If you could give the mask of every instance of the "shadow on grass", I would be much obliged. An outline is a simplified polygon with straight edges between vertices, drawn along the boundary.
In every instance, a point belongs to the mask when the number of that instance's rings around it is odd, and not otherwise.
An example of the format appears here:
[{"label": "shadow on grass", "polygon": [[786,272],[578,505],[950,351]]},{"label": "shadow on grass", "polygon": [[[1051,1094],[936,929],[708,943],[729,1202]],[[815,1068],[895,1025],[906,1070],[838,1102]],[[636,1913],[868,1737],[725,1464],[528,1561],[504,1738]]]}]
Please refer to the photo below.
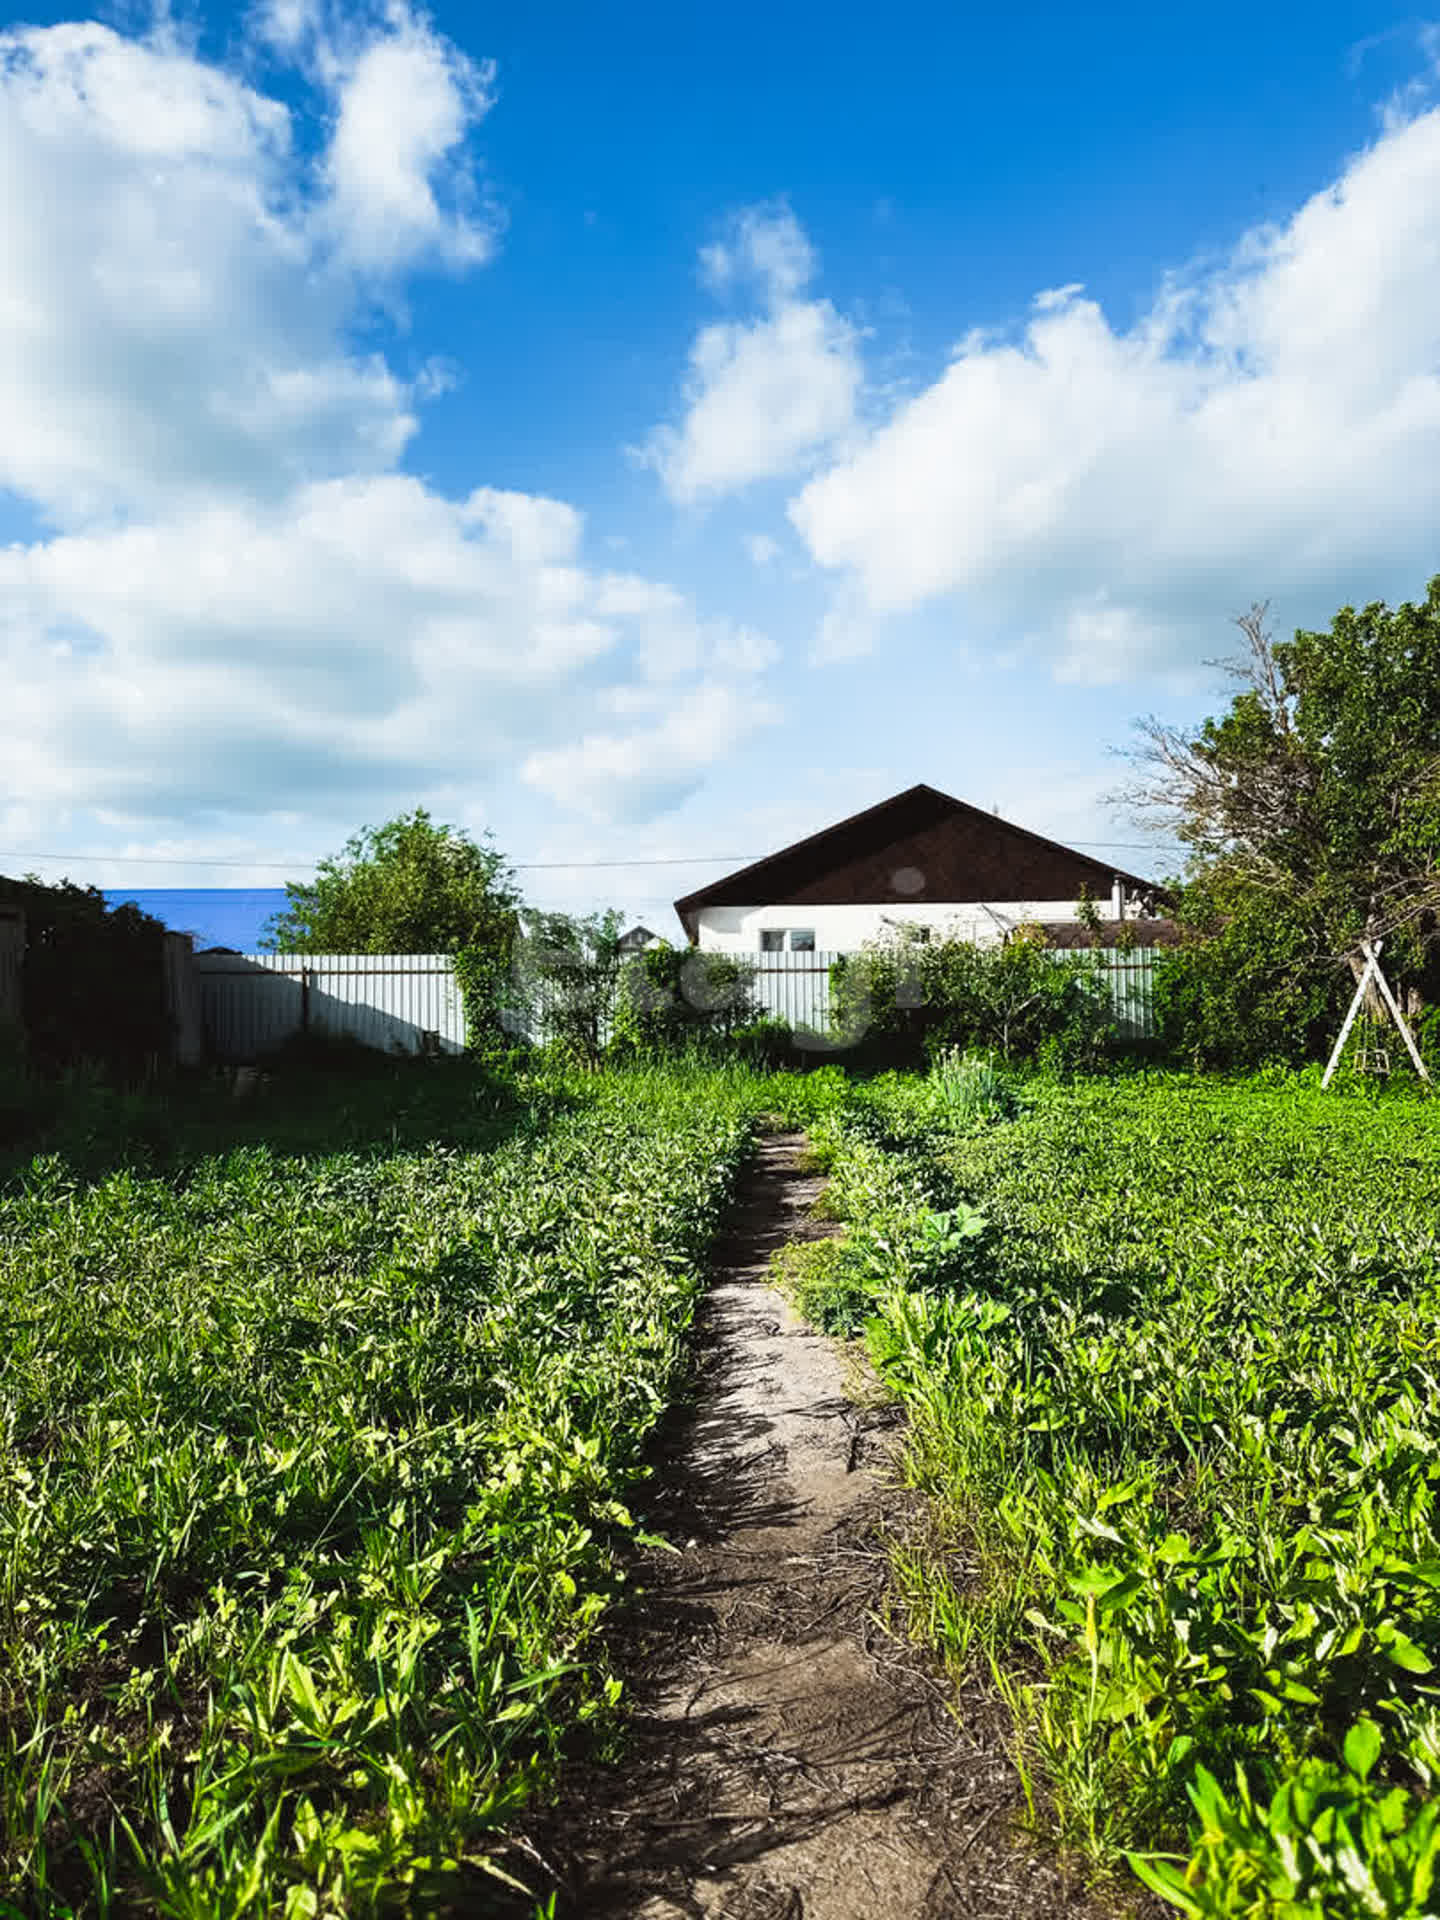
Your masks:
[{"label": "shadow on grass", "polygon": [[520,1088],[512,1077],[467,1056],[424,1059],[389,1057],[357,1048],[339,1047],[277,1057],[248,1080],[223,1069],[196,1069],[141,1088],[122,1088],[93,1073],[73,1073],[58,1081],[15,1072],[0,1077],[0,1194],[13,1189],[37,1155],[57,1155],[87,1181],[121,1170],[173,1176],[202,1160],[243,1147],[266,1146],[279,1156],[312,1158],[344,1153],[376,1156],[441,1146],[477,1151],[495,1147],[513,1134],[542,1126],[559,1098],[548,1094],[542,1102]]}]

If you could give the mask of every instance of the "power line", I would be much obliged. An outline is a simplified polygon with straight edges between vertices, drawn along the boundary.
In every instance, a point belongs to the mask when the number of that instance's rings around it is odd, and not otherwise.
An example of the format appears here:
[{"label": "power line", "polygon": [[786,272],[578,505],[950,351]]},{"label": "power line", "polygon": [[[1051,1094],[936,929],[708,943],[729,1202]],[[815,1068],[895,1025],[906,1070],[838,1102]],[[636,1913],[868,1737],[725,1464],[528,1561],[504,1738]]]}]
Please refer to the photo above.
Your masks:
[{"label": "power line", "polygon": [[749,863],[764,857],[760,855],[748,854],[744,855],[668,857],[622,860],[527,862],[512,863],[517,871],[566,870],[597,870],[607,868],[650,867],[679,865]]},{"label": "power line", "polygon": [[[287,862],[191,858],[187,857],[123,855],[110,853],[49,853],[10,849],[0,856],[8,860],[38,860],[50,863],[117,864],[257,870],[292,873],[312,869],[319,862],[299,860]],[[579,871],[716,864],[749,864],[771,856],[769,854],[677,856],[615,860],[521,861],[509,863],[515,871]],[[1064,843],[1076,848],[1156,852],[1164,848],[1179,850],[1179,842],[1141,843],[1077,840]]]},{"label": "power line", "polygon": [[[296,860],[284,863],[257,859],[238,860],[86,853],[48,853],[11,849],[0,855],[10,861],[23,859],[94,864],[138,864],[292,872],[310,869],[318,865],[317,861]],[[572,870],[680,865],[741,863],[757,860],[766,856],[732,854],[619,860],[593,860],[508,863],[517,871]]]}]

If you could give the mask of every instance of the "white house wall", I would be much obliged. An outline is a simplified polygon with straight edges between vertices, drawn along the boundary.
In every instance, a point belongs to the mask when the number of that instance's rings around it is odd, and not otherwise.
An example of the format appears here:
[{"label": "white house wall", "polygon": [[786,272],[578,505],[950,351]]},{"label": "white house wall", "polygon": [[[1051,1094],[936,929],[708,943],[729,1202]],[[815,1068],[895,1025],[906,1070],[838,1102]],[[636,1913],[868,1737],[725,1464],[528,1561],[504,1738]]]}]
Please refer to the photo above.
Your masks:
[{"label": "white house wall", "polygon": [[[1082,907],[1078,899],[992,903],[779,906],[759,907],[705,907],[698,912],[698,944],[702,950],[748,954],[759,950],[761,931],[803,929],[813,933],[815,949],[833,953],[854,952],[871,940],[892,936],[903,925],[929,926],[938,938],[946,935],[986,945],[1001,940],[1006,932],[1027,921],[1073,921]],[[1110,904],[1100,902],[1102,912]]]}]

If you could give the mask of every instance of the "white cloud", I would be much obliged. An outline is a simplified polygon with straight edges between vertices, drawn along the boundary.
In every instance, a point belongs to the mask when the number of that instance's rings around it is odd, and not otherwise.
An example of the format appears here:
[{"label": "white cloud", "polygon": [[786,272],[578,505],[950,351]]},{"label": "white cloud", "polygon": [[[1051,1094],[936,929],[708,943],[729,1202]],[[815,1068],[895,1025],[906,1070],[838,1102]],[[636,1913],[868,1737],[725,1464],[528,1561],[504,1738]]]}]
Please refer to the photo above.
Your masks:
[{"label": "white cloud", "polygon": [[781,552],[780,542],[772,536],[762,533],[752,533],[744,536],[745,549],[753,565],[762,569],[768,568],[777,560]]},{"label": "white cloud", "polygon": [[304,295],[309,253],[302,228],[279,204],[291,152],[285,109],[182,55],[136,46],[104,27],[89,25],[0,35],[0,324],[0,482],[63,522],[154,505],[182,489],[231,480],[248,489],[274,490],[293,473],[382,466],[395,459],[413,428],[402,388],[380,363],[353,359],[336,348],[340,290],[322,282]]},{"label": "white cloud", "polygon": [[743,675],[760,674],[776,664],[780,656],[779,649],[769,636],[750,626],[725,622],[707,622],[710,644],[709,659],[715,668]]},{"label": "white cloud", "polygon": [[702,282],[718,293],[737,284],[757,283],[770,308],[798,298],[817,272],[814,249],[789,208],[779,204],[746,208],[733,218],[727,238],[700,251]]},{"label": "white cloud", "polygon": [[1120,333],[1076,286],[1042,294],[1018,344],[973,332],[935,383],[901,404],[864,445],[809,482],[791,503],[790,518],[811,551],[872,614],[886,614],[959,592],[980,621],[1008,627],[1056,659],[1063,678],[1101,682],[1214,654],[1235,606],[1269,594],[1299,619],[1321,618],[1341,600],[1418,591],[1433,565],[1440,494],[1440,111],[1392,128],[1284,224],[1252,232],[1223,266],[1169,280],[1137,326]]},{"label": "white cloud", "polygon": [[[63,536],[44,544],[0,551],[0,664],[7,681],[12,773],[22,790],[68,804],[161,816],[233,808],[247,792],[274,806],[482,778],[510,761],[517,744],[557,743],[559,755],[598,703],[645,715],[665,745],[665,790],[682,783],[681,769],[711,762],[717,714],[729,714],[733,739],[757,697],[711,674],[747,681],[769,661],[768,642],[744,630],[701,621],[674,588],[587,570],[580,562],[582,518],[563,503],[481,489],[462,502],[446,501],[406,475],[315,483],[272,509],[206,505],[162,523]],[[693,643],[680,674],[647,675],[647,652],[661,617]],[[582,785],[586,809],[595,809],[604,767],[590,756]],[[639,792],[633,772],[622,773],[617,790]],[[553,794],[564,789],[559,772],[544,783]]]},{"label": "white cloud", "polygon": [[619,718],[635,717],[640,723],[629,728],[587,732],[578,743],[531,754],[521,770],[527,782],[567,805],[578,807],[599,820],[621,823],[640,821],[678,806],[698,788],[705,770],[723,760],[756,728],[779,718],[775,706],[759,694],[712,681],[697,687],[653,720],[643,716],[655,703],[632,691],[609,703]]},{"label": "white cloud", "polygon": [[[582,516],[568,503],[482,487],[454,499],[395,469],[415,428],[413,399],[442,395],[454,370],[427,364],[412,388],[346,339],[358,303],[393,292],[397,270],[422,260],[473,267],[489,244],[466,202],[465,136],[488,103],[489,78],[394,3],[382,20],[339,31],[310,6],[273,9],[263,24],[273,47],[299,48],[330,103],[334,132],[313,169],[300,159],[287,109],[163,36],[133,41],[96,24],[0,34],[0,484],[45,516],[53,532],[0,550],[0,667],[7,689],[6,785],[58,820],[69,808],[126,833],[192,834],[197,816],[228,825],[289,810],[334,823],[475,784],[588,737],[598,703],[641,689],[672,792],[713,756],[723,713],[732,740],[761,714],[753,680],[768,659],[764,638],[702,617],[675,588],[587,565]],[[616,788],[633,814],[644,785],[617,761]],[[584,804],[601,804],[604,756],[583,774]]]},{"label": "white cloud", "polygon": [[[330,221],[340,254],[356,268],[389,271],[429,255],[455,266],[487,260],[495,244],[496,213],[479,205],[473,173],[457,158],[470,131],[493,105],[494,64],[472,62],[428,28],[398,9],[392,12],[390,30],[353,51],[332,54],[326,63],[338,112],[326,163]],[[443,209],[435,189],[443,180],[452,204]]]},{"label": "white cloud", "polygon": [[713,290],[755,289],[762,311],[748,320],[717,322],[702,328],[692,347],[685,389],[686,411],[680,423],[657,428],[641,454],[658,471],[670,497],[684,505],[714,499],[762,479],[783,475],[851,429],[862,376],[857,334],[828,301],[803,297],[815,270],[813,251],[792,213],[784,207],[749,209],[733,221],[729,237],[702,252],[702,277]]},{"label": "white cloud", "polygon": [[860,595],[848,585],[835,593],[831,605],[822,617],[810,655],[811,665],[828,665],[863,657],[873,649],[876,622],[867,610]]}]

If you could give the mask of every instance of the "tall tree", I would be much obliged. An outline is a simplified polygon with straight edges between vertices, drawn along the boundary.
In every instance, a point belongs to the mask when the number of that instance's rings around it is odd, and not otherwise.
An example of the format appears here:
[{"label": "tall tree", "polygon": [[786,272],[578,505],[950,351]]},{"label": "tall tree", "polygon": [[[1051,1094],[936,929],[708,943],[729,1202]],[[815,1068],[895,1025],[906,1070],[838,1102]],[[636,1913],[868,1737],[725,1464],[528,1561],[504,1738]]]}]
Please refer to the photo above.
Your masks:
[{"label": "tall tree", "polygon": [[1298,630],[1291,641],[1276,641],[1266,626],[1267,604],[1258,604],[1237,621],[1248,643],[1243,657],[1225,664],[1238,686],[1225,712],[1190,729],[1143,721],[1134,780],[1124,795],[1139,818],[1165,824],[1192,852],[1194,868],[1211,879],[1269,894],[1288,915],[1300,914],[1337,958],[1362,938],[1421,929],[1440,903],[1440,579],[1436,576],[1422,605],[1343,607],[1326,632]]},{"label": "tall tree", "polygon": [[1385,937],[1387,969],[1405,982],[1414,1012],[1440,990],[1434,933],[1440,898],[1440,581],[1435,578],[1422,605],[1343,607],[1326,631],[1298,630],[1288,642],[1273,639],[1262,602],[1237,621],[1247,643],[1241,657],[1224,663],[1236,688],[1225,711],[1190,729],[1143,721],[1132,781],[1120,796],[1145,824],[1162,824],[1191,851],[1187,878],[1177,886],[1177,916],[1192,938],[1163,963],[1157,981],[1157,1011],[1167,1040],[1198,1063],[1242,1065],[1312,1058],[1327,1044],[1360,968],[1360,942]]},{"label": "tall tree", "polygon": [[320,861],[313,881],[286,884],[287,907],[268,921],[261,944],[271,950],[305,953],[452,953],[472,948],[507,957],[515,934],[521,900],[513,871],[487,833],[479,842],[461,829],[434,822],[423,807],[376,827],[365,827],[348,841],[339,855]]}]

